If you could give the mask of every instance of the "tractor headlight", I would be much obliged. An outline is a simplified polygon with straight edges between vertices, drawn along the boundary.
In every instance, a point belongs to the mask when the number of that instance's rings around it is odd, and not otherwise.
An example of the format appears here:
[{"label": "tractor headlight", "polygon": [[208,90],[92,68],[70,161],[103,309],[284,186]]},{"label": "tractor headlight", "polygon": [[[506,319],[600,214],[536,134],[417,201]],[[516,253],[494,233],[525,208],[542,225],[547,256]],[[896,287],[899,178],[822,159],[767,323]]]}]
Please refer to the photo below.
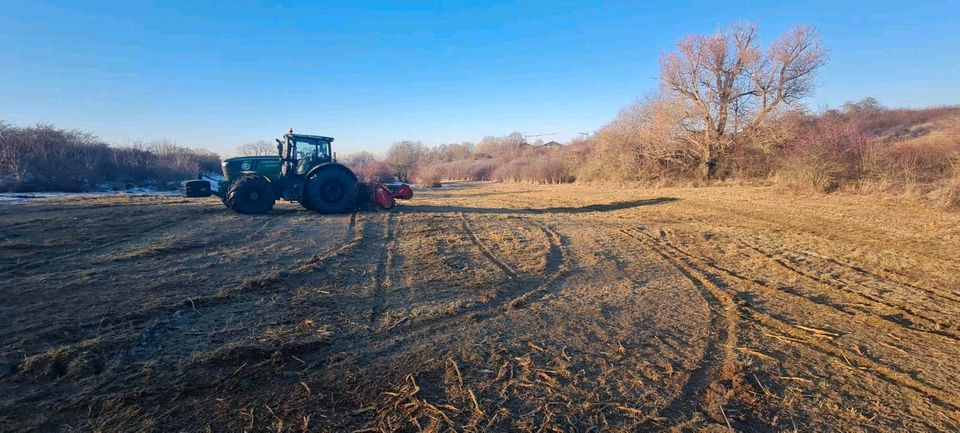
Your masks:
[{"label": "tractor headlight", "polygon": [[244,170],[250,170],[251,168],[251,164],[248,162],[243,162],[241,165],[241,169]]}]

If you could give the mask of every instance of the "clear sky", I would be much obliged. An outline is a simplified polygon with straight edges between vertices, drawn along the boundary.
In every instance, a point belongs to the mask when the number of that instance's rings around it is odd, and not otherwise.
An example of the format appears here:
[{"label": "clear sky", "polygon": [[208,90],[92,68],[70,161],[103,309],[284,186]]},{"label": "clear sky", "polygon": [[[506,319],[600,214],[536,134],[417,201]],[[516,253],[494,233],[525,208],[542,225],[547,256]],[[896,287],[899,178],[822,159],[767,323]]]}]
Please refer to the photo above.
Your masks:
[{"label": "clear sky", "polygon": [[19,125],[41,122],[90,131],[111,143],[163,139],[229,154],[241,143],[280,136],[288,129],[337,137],[336,148],[343,153],[366,149],[378,152],[400,139],[422,140],[427,144],[478,140],[485,135],[502,135],[513,131],[560,134],[545,138],[568,139],[581,131],[594,131],[615,116],[619,108],[658,87],[658,57],[686,33],[711,33],[736,21],[757,22],[765,43],[793,25],[813,24],[831,53],[829,62],[819,75],[817,95],[807,103],[813,109],[873,95],[888,106],[919,106],[960,103],[960,1],[948,1],[673,2],[412,2],[408,1],[278,2],[229,1],[105,2],[87,1],[65,2],[0,0],[0,119]]}]

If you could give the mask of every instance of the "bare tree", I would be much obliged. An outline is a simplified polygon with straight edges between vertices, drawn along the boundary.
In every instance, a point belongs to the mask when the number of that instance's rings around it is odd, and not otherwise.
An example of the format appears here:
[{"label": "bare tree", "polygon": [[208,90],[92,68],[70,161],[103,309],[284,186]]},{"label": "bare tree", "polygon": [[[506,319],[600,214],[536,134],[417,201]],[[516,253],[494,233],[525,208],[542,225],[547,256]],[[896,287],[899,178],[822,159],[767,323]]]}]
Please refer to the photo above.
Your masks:
[{"label": "bare tree", "polygon": [[661,80],[664,88],[691,103],[694,114],[684,123],[688,132],[684,137],[698,152],[701,178],[714,177],[717,163],[738,135],[755,133],[762,130],[766,122],[779,108],[793,104],[812,94],[815,71],[825,64],[826,52],[812,27],[796,27],[785,33],[765,51],[758,46],[756,26],[752,25],[735,25],[728,31],[720,31],[712,36],[694,35],[683,38],[677,43],[677,51],[661,56]]},{"label": "bare tree", "polygon": [[431,153],[435,154],[435,157],[438,161],[447,162],[458,160],[472,159],[473,143],[465,142],[461,143],[442,144],[432,149]]},{"label": "bare tree", "polygon": [[277,153],[277,145],[264,140],[259,140],[254,142],[243,144],[237,147],[237,151],[242,155],[258,156],[267,155],[272,155]]},{"label": "bare tree", "polygon": [[31,128],[14,128],[4,123],[0,129],[0,167],[12,175],[18,186],[22,186],[29,176],[35,173],[38,167],[45,166],[49,152],[54,146],[52,145],[63,131],[57,130],[50,125],[39,124]]},{"label": "bare tree", "polygon": [[405,141],[401,141],[392,145],[387,154],[386,161],[390,166],[394,175],[398,180],[405,181],[410,179],[420,164],[421,160],[426,152],[426,148],[421,142]]},{"label": "bare tree", "polygon": [[872,97],[866,97],[856,102],[848,101],[842,105],[841,110],[843,113],[852,114],[877,113],[883,110],[884,108],[876,98]]},{"label": "bare tree", "polygon": [[505,136],[485,136],[476,147],[475,152],[476,155],[494,158],[503,158],[510,159],[515,158],[520,155],[523,146],[526,142],[524,135],[519,132],[513,132]]},{"label": "bare tree", "polygon": [[371,163],[377,160],[376,156],[372,153],[367,151],[361,151],[356,153],[350,154],[344,157],[343,160],[344,163],[349,166],[357,169],[361,169],[365,167]]}]

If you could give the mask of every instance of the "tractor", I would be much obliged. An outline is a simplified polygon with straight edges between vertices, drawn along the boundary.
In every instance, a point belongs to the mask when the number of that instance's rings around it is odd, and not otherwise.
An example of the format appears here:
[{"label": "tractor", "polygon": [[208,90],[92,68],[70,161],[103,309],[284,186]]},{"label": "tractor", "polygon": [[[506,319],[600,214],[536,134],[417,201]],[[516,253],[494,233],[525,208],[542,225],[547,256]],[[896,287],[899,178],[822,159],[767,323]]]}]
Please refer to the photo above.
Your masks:
[{"label": "tractor", "polygon": [[288,134],[276,140],[278,156],[243,156],[225,159],[221,162],[224,180],[201,177],[183,184],[186,197],[208,197],[212,195],[219,197],[228,208],[243,214],[261,214],[269,212],[277,199],[298,202],[306,209],[325,214],[348,213],[365,206],[386,209],[393,207],[396,199],[408,199],[412,197],[410,185],[402,184],[385,185],[377,183],[364,183],[346,166],[337,162],[331,147],[332,137],[298,134],[294,134],[292,127]]}]

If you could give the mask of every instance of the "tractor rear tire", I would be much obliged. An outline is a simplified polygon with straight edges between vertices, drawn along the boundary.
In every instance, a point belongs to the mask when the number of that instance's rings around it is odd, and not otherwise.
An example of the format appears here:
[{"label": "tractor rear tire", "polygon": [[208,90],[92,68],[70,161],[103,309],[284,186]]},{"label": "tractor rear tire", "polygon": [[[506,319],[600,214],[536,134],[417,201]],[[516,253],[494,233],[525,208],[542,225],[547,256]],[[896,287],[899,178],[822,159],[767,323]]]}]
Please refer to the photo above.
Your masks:
[{"label": "tractor rear tire", "polygon": [[357,207],[358,190],[359,186],[353,174],[344,169],[332,167],[320,170],[307,179],[302,198],[304,206],[316,212],[324,214],[337,214],[353,212]]},{"label": "tractor rear tire", "polygon": [[224,199],[225,205],[230,208],[239,213],[246,214],[263,214],[269,212],[274,205],[275,201],[273,189],[268,181],[261,176],[249,175],[243,175],[235,180],[230,186]]}]

